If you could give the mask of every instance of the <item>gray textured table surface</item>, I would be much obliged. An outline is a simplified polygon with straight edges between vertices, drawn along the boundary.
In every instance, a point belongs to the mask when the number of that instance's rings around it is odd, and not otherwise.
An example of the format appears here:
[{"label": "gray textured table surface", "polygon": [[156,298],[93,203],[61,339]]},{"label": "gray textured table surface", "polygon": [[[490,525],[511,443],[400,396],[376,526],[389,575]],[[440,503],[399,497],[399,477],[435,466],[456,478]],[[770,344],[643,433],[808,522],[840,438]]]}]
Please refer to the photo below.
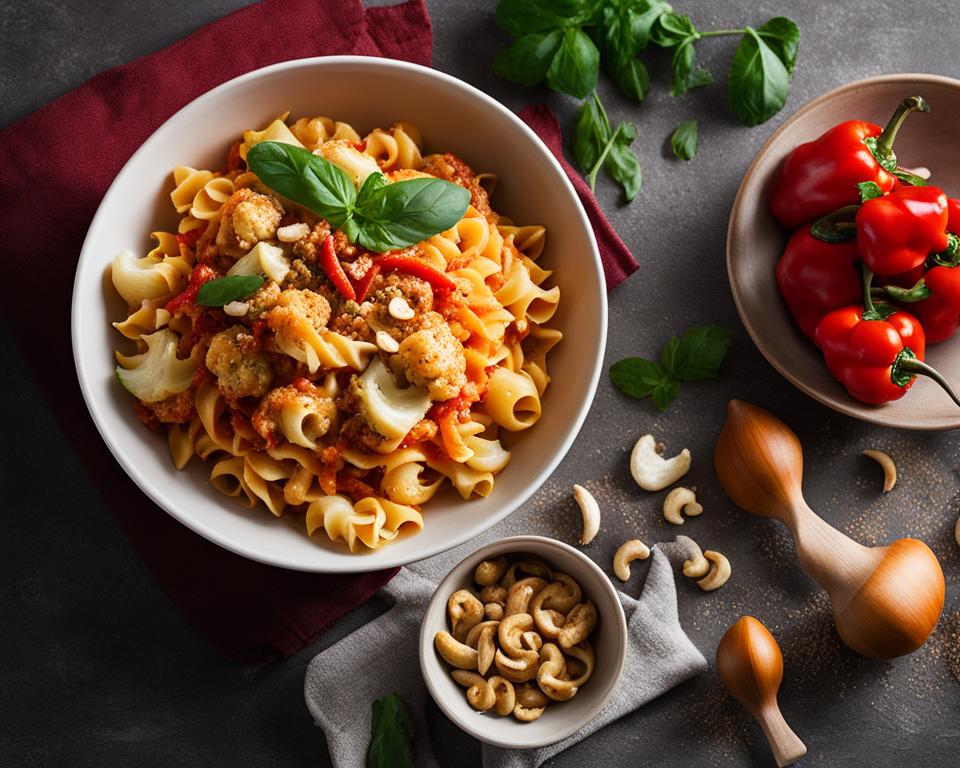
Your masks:
[{"label": "gray textured table surface", "polygon": [[[631,354],[653,355],[667,336],[696,322],[719,322],[735,329],[736,340],[720,380],[687,386],[666,416],[621,397],[603,380],[590,416],[573,450],[523,514],[556,514],[566,537],[574,536],[577,515],[566,494],[573,481],[591,485],[606,510],[603,536],[589,551],[605,568],[619,540],[638,533],[649,541],[672,535],[651,499],[632,494],[625,466],[630,442],[644,430],[667,436],[672,446],[690,446],[706,512],[683,530],[729,555],[735,575],[725,589],[707,596],[683,580],[678,585],[683,625],[709,660],[724,629],[744,612],[760,616],[779,637],[787,662],[781,707],[810,749],[803,765],[955,765],[960,746],[960,554],[951,531],[960,509],[957,476],[960,442],[954,434],[918,435],[879,429],[837,415],[807,399],[778,376],[756,352],[737,319],[724,272],[726,217],[740,178],[755,151],[782,119],[822,91],[858,78],[897,70],[960,75],[955,55],[960,38],[951,4],[933,0],[908,4],[853,0],[830,4],[777,0],[737,3],[677,2],[703,29],[729,27],[787,13],[802,27],[800,61],[787,107],[769,124],[750,130],[737,125],[725,108],[722,83],[675,100],[667,94],[664,57],[651,56],[656,91],[640,109],[625,103],[604,83],[602,91],[614,118],[636,121],[645,181],[637,202],[621,208],[614,188],[602,180],[600,200],[641,263],[641,271],[611,296],[607,363]],[[198,638],[150,577],[97,496],[36,393],[5,327],[0,329],[0,353],[5,373],[0,470],[5,512],[0,547],[0,765],[121,765],[325,765],[328,760],[322,734],[313,727],[302,700],[302,671],[315,651],[384,609],[376,601],[356,611],[310,650],[260,669],[223,662]],[[730,397],[744,398],[774,410],[798,429],[807,451],[807,498],[827,519],[869,545],[907,534],[925,538],[941,559],[947,579],[947,603],[939,627],[920,652],[892,662],[867,662],[840,646],[825,598],[799,570],[789,539],[779,525],[740,514],[720,493],[708,461]],[[99,0],[55,2],[0,0],[0,124],[6,124],[110,66],[157,49],[243,4],[243,0],[180,0],[159,4]],[[773,765],[761,733],[708,671],[553,761],[555,766]],[[515,109],[530,101],[546,101],[567,116],[573,104],[549,92],[513,87],[491,76],[489,59],[506,40],[491,21],[493,1],[433,0],[434,65],[484,89]],[[431,735],[446,763],[478,764],[478,749],[433,711]],[[675,124],[694,115],[701,120],[701,154],[690,164],[671,160],[666,140]],[[881,498],[879,470],[859,453],[870,446],[890,450],[898,459],[902,479],[895,492]],[[736,41],[720,38],[698,45],[698,54],[716,74],[724,71]]]}]

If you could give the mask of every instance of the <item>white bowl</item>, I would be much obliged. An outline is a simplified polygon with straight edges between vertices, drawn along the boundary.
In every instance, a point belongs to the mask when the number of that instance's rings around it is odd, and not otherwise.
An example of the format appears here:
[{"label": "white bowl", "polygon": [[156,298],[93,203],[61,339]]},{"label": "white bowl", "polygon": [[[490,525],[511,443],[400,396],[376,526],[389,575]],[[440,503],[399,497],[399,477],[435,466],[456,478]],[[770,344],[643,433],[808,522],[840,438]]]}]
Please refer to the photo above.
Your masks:
[{"label": "white bowl", "polygon": [[[438,586],[424,616],[420,637],[420,663],[423,676],[432,697],[443,712],[460,728],[481,741],[508,748],[535,748],[558,742],[586,726],[598,715],[615,691],[623,670],[627,645],[627,630],[625,616],[614,586],[603,572],[591,559],[575,548],[553,539],[537,536],[516,536],[492,543],[474,552],[454,567]],[[449,595],[462,588],[474,588],[473,571],[480,562],[513,553],[539,555],[554,568],[571,576],[580,584],[585,598],[593,599],[598,611],[598,625],[589,638],[596,652],[596,667],[594,673],[573,698],[565,702],[550,702],[542,716],[533,722],[521,722],[512,717],[477,712],[467,702],[464,689],[452,679],[450,666],[435,651],[434,638],[437,632],[449,629],[446,606]]]},{"label": "white bowl", "polygon": [[[227,549],[255,560],[303,571],[359,572],[405,564],[458,545],[510,514],[544,482],[565,454],[585,418],[598,382],[606,336],[606,298],[602,269],[591,227],[571,185],[551,153],[513,113],[472,86],[434,70],[394,60],[344,56],[290,61],[248,73],[201,96],[164,123],[129,160],[107,192],[90,227],[78,263],[72,306],[72,341],[79,382],[92,417],[109,448],[128,474],[153,501],[190,528]],[[540,422],[512,442],[513,461],[496,479],[494,491],[486,498],[465,502],[449,492],[426,504],[424,530],[366,554],[353,554],[320,532],[309,540],[300,520],[276,519],[261,505],[251,510],[215,490],[208,481],[210,466],[195,459],[183,473],[173,467],[164,438],[148,431],[135,417],[130,396],[115,383],[113,351],[124,341],[109,324],[125,314],[107,276],[112,257],[125,247],[146,253],[151,230],[175,230],[176,220],[169,202],[173,166],[220,167],[227,148],[245,128],[260,128],[288,108],[294,116],[326,115],[352,123],[361,133],[403,119],[421,128],[428,151],[452,151],[476,169],[496,173],[500,180],[494,200],[495,209],[520,223],[541,223],[547,227],[547,248],[541,262],[552,268],[563,298],[553,324],[564,332],[564,340],[549,356],[554,380],[545,394]]]}]

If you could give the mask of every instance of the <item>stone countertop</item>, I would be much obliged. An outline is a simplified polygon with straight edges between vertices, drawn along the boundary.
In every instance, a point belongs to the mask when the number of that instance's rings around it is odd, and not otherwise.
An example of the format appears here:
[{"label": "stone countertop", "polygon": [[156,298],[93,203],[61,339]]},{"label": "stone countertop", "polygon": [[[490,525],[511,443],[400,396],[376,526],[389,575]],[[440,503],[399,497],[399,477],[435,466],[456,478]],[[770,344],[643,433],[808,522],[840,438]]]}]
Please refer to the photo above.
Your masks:
[{"label": "stone countertop", "polygon": [[[849,0],[826,6],[813,0],[725,4],[691,0],[677,6],[705,30],[754,23],[785,13],[798,21],[802,32],[798,66],[786,108],[767,124],[750,130],[739,125],[725,107],[724,74],[737,40],[712,38],[697,45],[697,55],[721,82],[673,99],[665,86],[670,61],[659,51],[645,56],[655,85],[644,106],[629,104],[601,77],[601,93],[612,119],[635,121],[645,185],[633,205],[621,206],[618,189],[605,177],[598,184],[600,202],[642,265],[638,273],[611,294],[606,365],[628,355],[654,356],[668,336],[696,323],[721,323],[734,330],[734,343],[719,380],[687,385],[666,414],[618,395],[604,376],[585,427],[558,471],[518,515],[553,515],[560,539],[575,540],[580,522],[568,490],[575,481],[592,489],[604,511],[602,532],[586,551],[608,570],[613,550],[626,538],[638,536],[650,543],[676,534],[659,512],[660,495],[638,495],[626,467],[635,437],[649,431],[695,456],[689,482],[698,485],[705,512],[680,531],[729,556],[734,576],[721,591],[706,595],[682,578],[677,581],[682,624],[710,662],[724,629],[745,612],[761,618],[779,639],[786,660],[781,709],[810,750],[802,765],[949,765],[960,751],[960,552],[952,533],[960,509],[957,476],[960,442],[954,435],[889,431],[840,416],[802,395],[772,369],[754,348],[737,317],[726,279],[724,245],[728,212],[741,177],[758,147],[784,119],[817,94],[854,79],[900,71],[958,75],[956,23],[948,4],[931,0],[906,5]],[[6,493],[0,595],[5,631],[0,634],[0,764],[25,766],[328,765],[323,735],[312,724],[302,699],[303,671],[313,654],[385,609],[377,599],[357,610],[309,649],[282,662],[256,668],[222,661],[203,643],[152,580],[97,495],[36,392],[5,326],[0,325],[0,351],[7,375],[1,412],[6,435],[30,435],[29,441],[1,441],[0,481]],[[828,600],[800,570],[785,528],[738,512],[719,490],[709,458],[729,400],[735,396],[769,408],[797,429],[805,447],[807,499],[823,517],[867,545],[909,535],[925,539],[941,560],[948,585],[944,616],[927,645],[911,656],[888,662],[867,661],[846,650],[833,630]],[[102,70],[159,48],[244,4],[243,0],[192,0],[156,4],[100,0],[26,3],[0,0],[0,125],[11,122]],[[631,766],[652,758],[661,766],[774,765],[760,730],[723,689],[712,669],[559,756],[551,766]],[[576,102],[545,90],[520,88],[493,77],[488,61],[508,40],[492,21],[493,1],[433,0],[434,66],[476,85],[516,110],[529,102],[547,102],[566,120]],[[479,765],[479,749],[433,709],[430,736],[444,764]],[[700,151],[694,162],[681,163],[670,156],[669,136],[679,121],[700,119]],[[880,495],[881,470],[860,452],[867,447],[889,451],[897,460],[901,480],[893,493]]]}]

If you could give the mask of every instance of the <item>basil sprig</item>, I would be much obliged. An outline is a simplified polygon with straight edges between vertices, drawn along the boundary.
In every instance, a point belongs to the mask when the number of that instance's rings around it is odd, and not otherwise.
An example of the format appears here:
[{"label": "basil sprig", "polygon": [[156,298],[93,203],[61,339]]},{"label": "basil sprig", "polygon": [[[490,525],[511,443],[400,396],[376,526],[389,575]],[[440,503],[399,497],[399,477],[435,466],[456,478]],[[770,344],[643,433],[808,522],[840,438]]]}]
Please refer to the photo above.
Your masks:
[{"label": "basil sprig", "polygon": [[230,275],[206,282],[200,286],[195,303],[202,306],[221,307],[233,301],[238,301],[252,295],[263,283],[266,279],[260,275]]},{"label": "basil sprig", "polygon": [[350,241],[378,253],[407,247],[452,227],[465,213],[470,201],[469,191],[455,184],[435,178],[420,178],[388,184],[381,173],[370,174],[358,193],[349,175],[336,165],[300,147],[278,142],[262,142],[249,149],[247,165],[266,186],[283,196],[323,216],[333,227],[342,229]]},{"label": "basil sprig", "polygon": [[642,183],[642,174],[638,159],[630,148],[637,135],[637,128],[631,123],[620,123],[614,131],[596,91],[591,98],[585,101],[578,112],[575,121],[572,148],[575,160],[586,174],[586,179],[592,191],[595,187],[596,179],[600,168],[604,167],[611,176],[622,185],[627,202],[635,197]]}]

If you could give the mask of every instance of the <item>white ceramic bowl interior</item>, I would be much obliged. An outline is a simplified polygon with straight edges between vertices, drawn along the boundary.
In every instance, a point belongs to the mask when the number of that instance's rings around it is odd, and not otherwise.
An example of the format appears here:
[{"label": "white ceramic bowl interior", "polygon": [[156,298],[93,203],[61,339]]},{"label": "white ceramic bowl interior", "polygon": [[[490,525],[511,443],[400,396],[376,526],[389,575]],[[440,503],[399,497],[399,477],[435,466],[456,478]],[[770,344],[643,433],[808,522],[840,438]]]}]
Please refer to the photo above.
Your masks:
[{"label": "white ceramic bowl interior", "polygon": [[[512,512],[542,484],[565,454],[586,416],[599,376],[606,335],[606,299],[602,270],[593,235],[573,188],[548,150],[514,114],[475,88],[439,72],[403,62],[362,57],[327,57],[287,62],[246,74],[205,94],[171,117],[130,159],[109,189],[89,229],[77,268],[72,310],[72,337],[79,382],[94,421],[113,454],[140,488],[167,512],[212,541],[252,559],[298,570],[329,572],[363,571],[409,563],[462,543]],[[325,115],[350,122],[361,133],[403,119],[421,128],[427,151],[454,151],[476,170],[495,172],[500,179],[493,202],[496,209],[519,223],[539,223],[547,226],[547,247],[541,262],[556,270],[552,279],[561,287],[561,306],[552,324],[564,332],[564,341],[550,354],[549,365],[555,377],[544,398],[542,419],[531,430],[508,441],[514,457],[488,497],[465,503],[449,490],[425,506],[425,529],[366,554],[352,554],[320,532],[308,540],[299,517],[276,519],[261,505],[251,510],[216,491],[208,481],[210,466],[195,458],[183,473],[173,468],[164,438],[143,428],[133,413],[131,398],[115,381],[113,351],[125,341],[109,324],[124,317],[125,308],[109,282],[109,264],[124,247],[145,254],[150,247],[149,232],[175,229],[177,220],[169,200],[174,165],[221,168],[228,148],[244,129],[261,127],[286,109],[295,117]]]},{"label": "white ceramic bowl interior", "polygon": [[[600,568],[587,556],[570,546],[550,538],[535,536],[516,536],[492,543],[474,552],[454,567],[439,585],[427,609],[421,626],[420,645],[421,670],[429,691],[439,707],[457,726],[476,738],[495,745],[512,748],[532,748],[558,742],[584,727],[598,715],[613,694],[620,680],[626,655],[627,633],[625,617],[614,586]],[[481,561],[509,554],[533,554],[543,558],[555,569],[568,574],[580,584],[585,598],[593,600],[598,610],[598,625],[589,638],[596,651],[596,669],[590,679],[570,701],[549,703],[543,715],[534,722],[520,722],[513,717],[475,711],[466,700],[466,691],[453,680],[450,674],[452,668],[440,657],[433,644],[437,632],[449,629],[446,606],[449,595],[462,588],[476,589],[472,573]]]}]

